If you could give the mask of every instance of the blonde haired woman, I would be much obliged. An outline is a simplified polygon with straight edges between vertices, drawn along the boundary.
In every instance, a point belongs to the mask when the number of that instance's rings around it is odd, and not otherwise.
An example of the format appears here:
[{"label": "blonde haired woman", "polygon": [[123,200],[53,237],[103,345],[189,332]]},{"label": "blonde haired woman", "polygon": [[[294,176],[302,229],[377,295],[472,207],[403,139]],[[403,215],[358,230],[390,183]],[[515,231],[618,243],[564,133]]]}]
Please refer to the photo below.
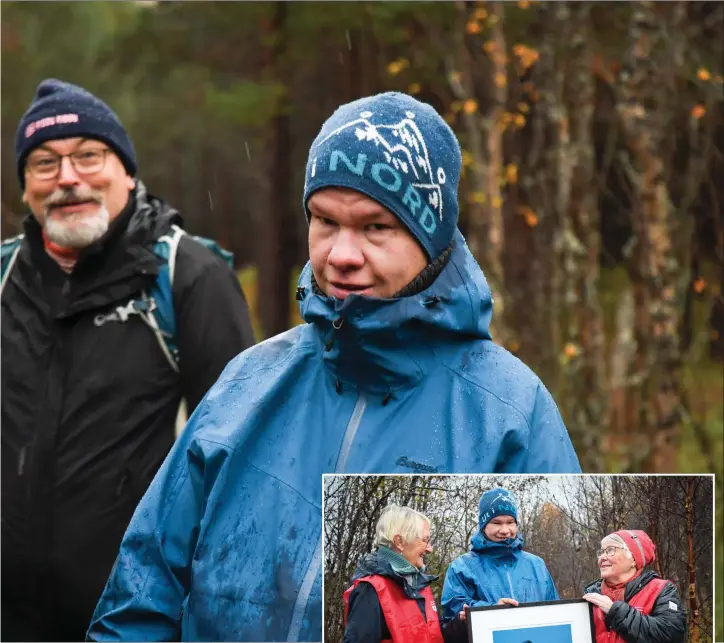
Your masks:
[{"label": "blonde haired woman", "polygon": [[439,578],[425,573],[424,557],[433,551],[430,541],[430,521],[425,515],[410,508],[391,504],[384,510],[377,523],[375,541],[376,550],[362,557],[352,579],[352,585],[344,592],[345,612],[345,626],[344,643],[378,643],[389,641],[395,643],[449,643],[460,636],[462,625],[460,621],[454,621],[442,631],[437,606],[429,585]]}]

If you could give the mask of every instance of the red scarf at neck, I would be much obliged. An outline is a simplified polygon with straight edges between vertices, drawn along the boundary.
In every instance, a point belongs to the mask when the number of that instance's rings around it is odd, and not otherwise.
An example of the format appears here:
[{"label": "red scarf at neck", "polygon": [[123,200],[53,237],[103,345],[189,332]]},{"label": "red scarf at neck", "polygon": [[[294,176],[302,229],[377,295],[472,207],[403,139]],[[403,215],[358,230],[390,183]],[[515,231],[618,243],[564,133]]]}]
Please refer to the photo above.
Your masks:
[{"label": "red scarf at neck", "polygon": [[626,585],[639,576],[640,576],[643,570],[639,569],[632,577],[622,583],[614,584],[610,584],[605,580],[602,581],[601,588],[601,594],[609,597],[613,601],[622,601],[624,600]]},{"label": "red scarf at neck", "polygon": [[42,232],[45,250],[50,257],[66,272],[70,273],[73,269],[80,253],[79,249],[63,247],[49,240],[44,229]]}]

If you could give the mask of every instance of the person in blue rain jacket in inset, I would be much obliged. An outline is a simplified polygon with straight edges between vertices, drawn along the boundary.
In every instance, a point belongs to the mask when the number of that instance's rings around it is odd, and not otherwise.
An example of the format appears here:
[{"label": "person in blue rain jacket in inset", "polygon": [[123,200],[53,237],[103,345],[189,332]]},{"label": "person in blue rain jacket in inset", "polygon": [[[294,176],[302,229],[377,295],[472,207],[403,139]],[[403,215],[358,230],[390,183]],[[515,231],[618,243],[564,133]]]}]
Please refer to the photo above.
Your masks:
[{"label": "person in blue rain jacket in inset", "polygon": [[524,542],[517,530],[518,510],[516,501],[508,489],[496,488],[483,493],[479,502],[479,529],[471,540],[472,550],[452,561],[446,573],[441,600],[444,621],[449,621],[464,612],[466,606],[471,608],[506,604],[514,606],[524,603],[558,600],[558,592],[542,558],[523,551]]},{"label": "person in blue rain jacket in inset", "polygon": [[580,472],[579,464],[554,400],[532,370],[490,339],[492,300],[487,283],[457,227],[460,148],[452,131],[432,107],[400,93],[385,93],[342,105],[325,124],[310,149],[303,202],[309,221],[310,261],[300,276],[297,297],[306,322],[235,357],[199,406],[136,511],[87,634],[89,639],[170,639],[260,641],[312,641],[321,639],[322,473]]}]

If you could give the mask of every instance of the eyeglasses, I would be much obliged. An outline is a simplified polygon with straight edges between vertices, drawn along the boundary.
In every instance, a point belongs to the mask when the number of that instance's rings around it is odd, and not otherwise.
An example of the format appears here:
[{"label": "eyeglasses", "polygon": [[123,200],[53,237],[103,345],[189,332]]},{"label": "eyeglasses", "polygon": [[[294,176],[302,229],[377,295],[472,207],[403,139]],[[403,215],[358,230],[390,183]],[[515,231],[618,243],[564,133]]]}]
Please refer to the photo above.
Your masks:
[{"label": "eyeglasses", "polygon": [[609,558],[613,557],[618,549],[623,550],[625,549],[623,547],[613,546],[609,546],[604,549],[599,549],[597,552],[597,557],[600,558],[605,555],[608,559]]},{"label": "eyeglasses", "polygon": [[76,151],[69,154],[59,155],[49,151],[30,157],[27,162],[27,167],[32,176],[39,180],[48,180],[56,178],[60,172],[63,158],[68,157],[75,172],[82,176],[98,173],[104,168],[107,154],[111,149],[107,148],[95,148]]}]

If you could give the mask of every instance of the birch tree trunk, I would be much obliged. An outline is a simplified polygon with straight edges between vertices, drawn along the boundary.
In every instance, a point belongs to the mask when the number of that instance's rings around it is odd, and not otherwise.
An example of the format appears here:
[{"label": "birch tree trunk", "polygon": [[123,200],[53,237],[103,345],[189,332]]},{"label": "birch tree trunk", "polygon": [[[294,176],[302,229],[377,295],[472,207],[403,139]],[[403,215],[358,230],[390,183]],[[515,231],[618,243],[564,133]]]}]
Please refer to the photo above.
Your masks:
[{"label": "birch tree trunk", "polygon": [[680,396],[680,359],[678,330],[679,314],[677,307],[677,275],[679,264],[672,242],[676,224],[665,178],[661,146],[666,106],[662,83],[651,80],[659,76],[654,53],[662,35],[659,20],[653,3],[641,2],[634,5],[629,28],[630,47],[618,78],[617,88],[617,108],[631,158],[622,160],[633,189],[632,220],[637,239],[632,276],[634,282],[636,355],[634,361],[635,374],[631,393],[641,399],[639,418],[630,418],[629,430],[639,428],[650,439],[650,451],[640,457],[646,470],[658,472],[673,471],[676,466],[676,449],[681,427]]},{"label": "birch tree trunk", "polygon": [[511,341],[511,334],[506,319],[506,304],[503,258],[504,245],[503,206],[500,184],[503,168],[503,132],[499,125],[507,100],[507,68],[506,43],[503,27],[503,5],[497,2],[488,4],[490,14],[487,19],[493,44],[490,54],[492,65],[489,82],[485,94],[490,98],[483,113],[478,108],[472,70],[472,62],[464,36],[470,16],[464,2],[456,2],[458,18],[454,36],[454,57],[448,57],[448,78],[453,95],[462,105],[462,114],[469,151],[472,157],[471,171],[472,197],[468,201],[469,221],[467,242],[473,254],[482,266],[491,289],[495,304],[493,331],[495,340],[506,347]]},{"label": "birch tree trunk", "polygon": [[560,72],[565,74],[565,111],[560,118],[558,211],[561,219],[564,285],[563,305],[567,322],[565,331],[564,368],[567,418],[579,452],[583,470],[587,472],[601,471],[603,467],[601,448],[607,393],[604,386],[604,343],[602,314],[598,299],[600,236],[600,219],[596,197],[594,150],[592,136],[592,121],[594,106],[593,64],[591,50],[590,3],[560,3],[556,5],[557,22],[566,25],[564,37],[567,66],[559,65]]},{"label": "birch tree trunk", "polygon": [[690,477],[686,479],[686,502],[685,506],[686,518],[687,549],[688,584],[689,613],[690,617],[689,624],[690,639],[691,643],[698,643],[699,639],[699,610],[697,598],[696,563],[694,552],[694,496],[696,481]]}]

